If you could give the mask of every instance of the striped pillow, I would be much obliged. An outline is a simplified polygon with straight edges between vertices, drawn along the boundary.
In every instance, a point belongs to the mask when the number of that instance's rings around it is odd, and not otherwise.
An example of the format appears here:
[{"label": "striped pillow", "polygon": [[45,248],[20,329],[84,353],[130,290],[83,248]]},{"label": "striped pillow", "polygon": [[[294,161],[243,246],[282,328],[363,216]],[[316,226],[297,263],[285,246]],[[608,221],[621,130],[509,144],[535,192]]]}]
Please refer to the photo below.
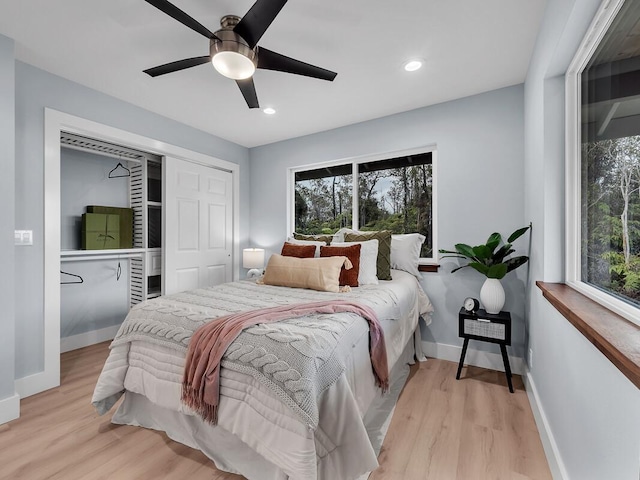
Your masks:
[{"label": "striped pillow", "polygon": [[378,241],[377,274],[378,280],[392,280],[391,273],[391,246],[392,232],[387,230],[381,231],[373,231],[369,232],[361,231],[355,232],[351,231],[345,232],[345,242],[357,242],[375,239],[379,240]]},{"label": "striped pillow", "polygon": [[325,242],[326,245],[329,245],[333,239],[333,234],[322,234],[312,235],[302,234],[294,232],[293,236],[296,240],[319,241]]}]

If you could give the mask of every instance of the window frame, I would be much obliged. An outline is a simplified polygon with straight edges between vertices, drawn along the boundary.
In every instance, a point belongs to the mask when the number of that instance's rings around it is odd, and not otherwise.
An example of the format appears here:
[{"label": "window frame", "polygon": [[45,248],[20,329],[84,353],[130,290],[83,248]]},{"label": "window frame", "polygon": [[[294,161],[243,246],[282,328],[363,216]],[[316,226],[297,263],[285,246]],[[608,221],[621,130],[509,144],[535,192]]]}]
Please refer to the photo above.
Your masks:
[{"label": "window frame", "polygon": [[437,186],[437,149],[435,144],[419,147],[396,151],[379,153],[302,165],[288,168],[287,175],[287,235],[291,235],[295,227],[295,173],[303,171],[348,164],[352,165],[352,228],[357,230],[359,222],[359,196],[357,195],[358,187],[359,165],[365,163],[427,153],[431,153],[432,157],[431,167],[432,171],[432,257],[420,257],[419,265],[438,265],[437,249],[438,205]]},{"label": "window frame", "polygon": [[580,78],[584,69],[602,40],[626,0],[605,0],[599,8],[566,73],[565,80],[565,134],[565,191],[566,213],[565,236],[565,283],[584,295],[639,326],[640,324],[640,309],[582,281],[581,270],[581,246],[582,242],[581,227],[582,218],[581,209],[581,99],[582,92]]}]

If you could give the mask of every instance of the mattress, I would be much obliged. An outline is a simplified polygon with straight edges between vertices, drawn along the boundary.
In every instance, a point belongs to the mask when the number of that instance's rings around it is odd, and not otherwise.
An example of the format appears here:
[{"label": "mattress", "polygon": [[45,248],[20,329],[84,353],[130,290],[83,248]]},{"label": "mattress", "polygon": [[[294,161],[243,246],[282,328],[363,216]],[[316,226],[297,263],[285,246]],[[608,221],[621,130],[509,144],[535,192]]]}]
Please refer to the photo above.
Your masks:
[{"label": "mattress", "polygon": [[[198,318],[214,318],[221,315],[221,303],[247,310],[284,303],[300,303],[322,299],[346,298],[366,304],[375,310],[384,332],[390,371],[391,391],[383,395],[375,385],[368,350],[368,327],[361,328],[358,335],[350,339],[348,345],[337,343],[343,370],[338,379],[317,397],[319,421],[316,426],[310,425],[283,403],[265,383],[247,373],[226,368],[221,368],[219,417],[217,426],[209,425],[180,402],[181,386],[185,360],[184,352],[171,346],[149,341],[146,337],[140,336],[125,344],[112,345],[110,354],[97,383],[92,401],[100,413],[107,412],[124,391],[125,398],[112,418],[113,423],[135,425],[165,431],[170,438],[202,451],[211,458],[219,469],[261,480],[299,479],[303,480],[356,478],[377,467],[377,455],[382,439],[380,434],[408,374],[407,364],[413,356],[413,341],[419,317],[427,315],[433,308],[414,276],[401,271],[392,271],[394,280],[356,288],[351,292],[340,294],[258,285],[245,281],[207,289],[155,299],[132,310],[122,326],[151,311],[171,312],[175,316]],[[246,291],[242,306],[229,296],[229,292]]]}]

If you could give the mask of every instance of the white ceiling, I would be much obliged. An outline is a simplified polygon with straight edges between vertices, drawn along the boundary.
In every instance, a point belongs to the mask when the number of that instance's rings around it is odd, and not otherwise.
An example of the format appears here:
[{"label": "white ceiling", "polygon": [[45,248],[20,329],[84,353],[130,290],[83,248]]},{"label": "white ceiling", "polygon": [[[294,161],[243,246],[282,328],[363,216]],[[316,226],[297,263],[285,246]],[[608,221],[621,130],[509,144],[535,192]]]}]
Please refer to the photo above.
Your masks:
[{"label": "white ceiling", "polygon": [[[260,70],[253,76],[261,107],[273,106],[278,112],[269,117],[259,109],[248,109],[234,81],[221,76],[208,64],[155,78],[146,76],[144,69],[188,57],[208,55],[208,40],[141,0],[0,0],[0,33],[16,40],[16,55],[19,60],[191,126],[248,147],[313,133],[524,82],[546,0],[290,0],[258,43],[268,49],[338,72],[334,83],[278,72]],[[254,0],[173,0],[174,4],[213,31],[218,30],[220,17],[227,14],[244,15]],[[426,60],[424,68],[411,74],[402,69],[404,61],[416,57]]]}]

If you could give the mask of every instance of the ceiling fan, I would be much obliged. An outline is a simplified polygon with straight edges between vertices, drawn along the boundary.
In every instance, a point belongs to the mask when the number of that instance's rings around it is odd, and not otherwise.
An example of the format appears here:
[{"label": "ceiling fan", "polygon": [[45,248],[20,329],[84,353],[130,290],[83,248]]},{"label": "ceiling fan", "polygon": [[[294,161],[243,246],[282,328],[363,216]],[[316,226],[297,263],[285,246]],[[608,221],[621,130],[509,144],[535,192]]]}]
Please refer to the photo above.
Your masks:
[{"label": "ceiling fan", "polygon": [[166,14],[210,40],[210,55],[194,57],[176,61],[144,70],[144,72],[153,77],[178,71],[211,62],[218,72],[227,77],[235,80],[240,89],[249,108],[258,108],[259,104],[252,76],[257,68],[284,72],[316,78],[329,81],[333,81],[337,73],[297,60],[258,46],[258,42],[278,14],[287,2],[287,0],[258,0],[242,18],[231,15],[224,16],[221,21],[221,28],[214,33],[167,0],[144,0]]}]

